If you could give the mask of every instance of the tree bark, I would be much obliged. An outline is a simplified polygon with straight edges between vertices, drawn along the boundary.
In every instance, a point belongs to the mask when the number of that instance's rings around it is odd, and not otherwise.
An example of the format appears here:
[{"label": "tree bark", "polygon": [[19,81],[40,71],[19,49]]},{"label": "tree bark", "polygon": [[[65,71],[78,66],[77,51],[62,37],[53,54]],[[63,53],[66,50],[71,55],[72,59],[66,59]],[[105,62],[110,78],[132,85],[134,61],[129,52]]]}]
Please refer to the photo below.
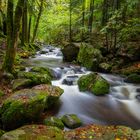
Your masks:
[{"label": "tree bark", "polygon": [[15,14],[13,16],[13,8],[14,10],[13,0],[8,0],[7,13],[7,46],[5,58],[3,65],[3,68],[2,68],[4,71],[12,73],[14,69],[14,63],[16,54],[16,50],[18,43],[19,34],[20,28],[20,24],[22,16],[22,9],[24,4],[23,0],[18,0],[18,2],[15,10]]},{"label": "tree bark", "polygon": [[43,11],[43,1],[45,0],[41,0],[41,4],[40,7],[39,12],[36,23],[33,35],[32,41],[33,43],[36,37],[39,24],[40,19]]}]

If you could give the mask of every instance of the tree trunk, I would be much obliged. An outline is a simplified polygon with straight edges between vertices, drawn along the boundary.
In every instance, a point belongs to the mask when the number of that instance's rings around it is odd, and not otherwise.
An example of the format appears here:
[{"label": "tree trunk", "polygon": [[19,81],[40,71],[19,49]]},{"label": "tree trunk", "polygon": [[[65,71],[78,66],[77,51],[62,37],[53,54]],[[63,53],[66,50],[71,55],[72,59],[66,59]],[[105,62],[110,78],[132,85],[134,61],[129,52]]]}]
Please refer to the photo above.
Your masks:
[{"label": "tree trunk", "polygon": [[69,41],[71,44],[72,40],[72,0],[70,0],[69,10],[70,14],[69,29]]},{"label": "tree trunk", "polygon": [[82,35],[81,39],[83,40],[84,38],[84,33],[85,21],[85,0],[83,0],[82,3]]},{"label": "tree trunk", "polygon": [[24,45],[26,43],[28,43],[28,24],[27,26],[28,22],[27,7],[27,0],[24,0],[23,14],[22,17],[22,35],[21,44]]},{"label": "tree trunk", "polygon": [[41,3],[39,12],[36,23],[33,35],[32,42],[34,42],[34,40],[35,40],[38,28],[40,19],[43,11],[43,2],[45,1],[41,0]]},{"label": "tree trunk", "polygon": [[18,2],[15,10],[15,14],[13,17],[13,9],[14,5],[13,4],[13,0],[8,0],[7,13],[7,46],[5,58],[3,65],[3,69],[4,71],[12,73],[14,69],[14,64],[16,52],[16,50],[18,43],[19,33],[20,27],[20,23],[22,16],[22,8],[24,4],[23,0],[18,0]]},{"label": "tree trunk", "polygon": [[94,4],[94,0],[90,0],[90,14],[88,26],[90,35],[92,32],[92,28],[93,18]]}]

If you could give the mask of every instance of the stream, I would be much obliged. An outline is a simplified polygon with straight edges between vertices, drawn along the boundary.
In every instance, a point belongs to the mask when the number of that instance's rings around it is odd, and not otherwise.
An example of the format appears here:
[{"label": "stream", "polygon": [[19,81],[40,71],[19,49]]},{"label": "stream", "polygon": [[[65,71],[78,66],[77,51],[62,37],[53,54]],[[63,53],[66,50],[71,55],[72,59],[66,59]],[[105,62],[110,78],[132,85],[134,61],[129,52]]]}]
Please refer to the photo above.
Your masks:
[{"label": "stream", "polygon": [[44,46],[44,48],[36,54],[34,58],[27,59],[27,72],[30,67],[34,66],[45,67],[49,67],[54,70],[57,80],[52,81],[52,84],[60,87],[64,90],[64,94],[60,98],[60,103],[56,105],[54,115],[59,117],[65,114],[77,114],[82,121],[84,125],[93,123],[97,124],[108,125],[124,125],[132,127],[134,129],[140,129],[140,85],[131,84],[129,83],[125,83],[123,78],[117,75],[108,74],[104,74],[100,73],[110,84],[111,86],[110,90],[110,94],[103,96],[96,96],[88,92],[80,92],[77,85],[77,81],[79,77],[85,74],[90,73],[90,71],[88,71],[84,68],[79,66],[72,65],[67,63],[63,63],[63,57],[60,49],[49,46]]}]

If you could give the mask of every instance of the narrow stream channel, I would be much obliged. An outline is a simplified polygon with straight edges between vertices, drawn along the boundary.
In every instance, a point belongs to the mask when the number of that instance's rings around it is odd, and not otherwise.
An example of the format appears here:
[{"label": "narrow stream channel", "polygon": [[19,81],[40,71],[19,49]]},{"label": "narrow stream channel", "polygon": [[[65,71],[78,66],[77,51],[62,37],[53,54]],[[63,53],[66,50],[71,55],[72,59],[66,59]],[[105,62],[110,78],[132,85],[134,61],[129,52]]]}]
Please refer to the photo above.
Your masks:
[{"label": "narrow stream channel", "polygon": [[46,46],[39,52],[37,52],[36,56],[27,60],[27,66],[29,67],[36,66],[45,67],[49,67],[53,69],[58,79],[53,81],[52,80],[52,84],[60,87],[64,89],[64,93],[61,97],[60,99],[60,103],[57,107],[55,114],[55,116],[60,116],[66,114],[72,114],[72,113],[76,114],[80,117],[84,124],[89,124],[93,123],[107,125],[105,124],[114,125],[112,124],[120,125],[124,125],[129,126],[135,129],[140,129],[140,85],[125,83],[123,78],[117,75],[107,74],[100,74],[111,84],[110,93],[110,94],[105,96],[101,96],[99,97],[87,92],[80,92],[77,85],[77,81],[79,77],[90,72],[86,70],[86,69],[79,66],[75,66],[68,64],[63,63],[63,59],[62,54],[59,48],[55,48],[51,46]]}]

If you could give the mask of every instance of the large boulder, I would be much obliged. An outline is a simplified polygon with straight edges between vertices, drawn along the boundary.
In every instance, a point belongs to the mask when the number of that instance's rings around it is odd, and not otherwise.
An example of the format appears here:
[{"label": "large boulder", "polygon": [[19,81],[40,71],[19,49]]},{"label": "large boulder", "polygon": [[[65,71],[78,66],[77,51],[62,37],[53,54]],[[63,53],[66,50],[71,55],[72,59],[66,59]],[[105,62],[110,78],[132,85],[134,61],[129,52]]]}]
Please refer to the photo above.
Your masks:
[{"label": "large boulder", "polygon": [[17,90],[22,89],[28,87],[32,85],[32,80],[28,79],[15,79],[13,82],[13,87],[12,88],[13,90]]},{"label": "large boulder", "polygon": [[57,127],[61,129],[64,129],[64,125],[62,121],[61,120],[61,119],[54,117],[49,117],[51,118],[47,118],[44,120],[44,124],[48,126],[53,126]]},{"label": "large boulder", "polygon": [[125,80],[125,82],[134,83],[139,84],[140,82],[140,75],[136,74],[130,74]]},{"label": "large boulder", "polygon": [[4,101],[2,106],[0,109],[0,114],[3,127],[5,130],[9,130],[14,129],[26,123],[38,120],[44,110],[45,109],[49,107],[56,102],[63,92],[63,90],[58,87],[53,86],[49,85],[41,85],[30,89],[24,89],[16,92],[10,96]]},{"label": "large boulder", "polygon": [[18,129],[5,133],[0,139],[3,140],[64,140],[64,136],[63,131],[57,128],[58,127],[53,127],[42,125],[26,125],[28,126],[24,126]]},{"label": "large boulder", "polygon": [[89,91],[96,95],[104,95],[109,93],[110,85],[103,77],[96,73],[92,73],[85,75],[79,78],[81,79],[78,80],[78,84],[80,91]]},{"label": "large boulder", "polygon": [[33,85],[46,84],[51,84],[51,80],[52,80],[51,76],[47,74],[43,74],[35,72],[19,72],[18,75],[18,79],[30,79],[31,80],[31,84]]},{"label": "large boulder", "polygon": [[81,120],[76,116],[78,115],[72,114],[68,114],[64,115],[61,119],[62,121],[68,128],[73,129],[81,126],[82,124]]},{"label": "large boulder", "polygon": [[96,71],[98,70],[99,64],[102,60],[102,56],[101,51],[95,48],[94,47],[84,43],[82,43],[80,49],[77,60],[81,65],[91,70]]},{"label": "large boulder", "polygon": [[79,47],[78,47],[74,44],[67,44],[62,50],[63,56],[63,60],[67,62],[71,62],[77,59],[77,58],[79,51]]}]

